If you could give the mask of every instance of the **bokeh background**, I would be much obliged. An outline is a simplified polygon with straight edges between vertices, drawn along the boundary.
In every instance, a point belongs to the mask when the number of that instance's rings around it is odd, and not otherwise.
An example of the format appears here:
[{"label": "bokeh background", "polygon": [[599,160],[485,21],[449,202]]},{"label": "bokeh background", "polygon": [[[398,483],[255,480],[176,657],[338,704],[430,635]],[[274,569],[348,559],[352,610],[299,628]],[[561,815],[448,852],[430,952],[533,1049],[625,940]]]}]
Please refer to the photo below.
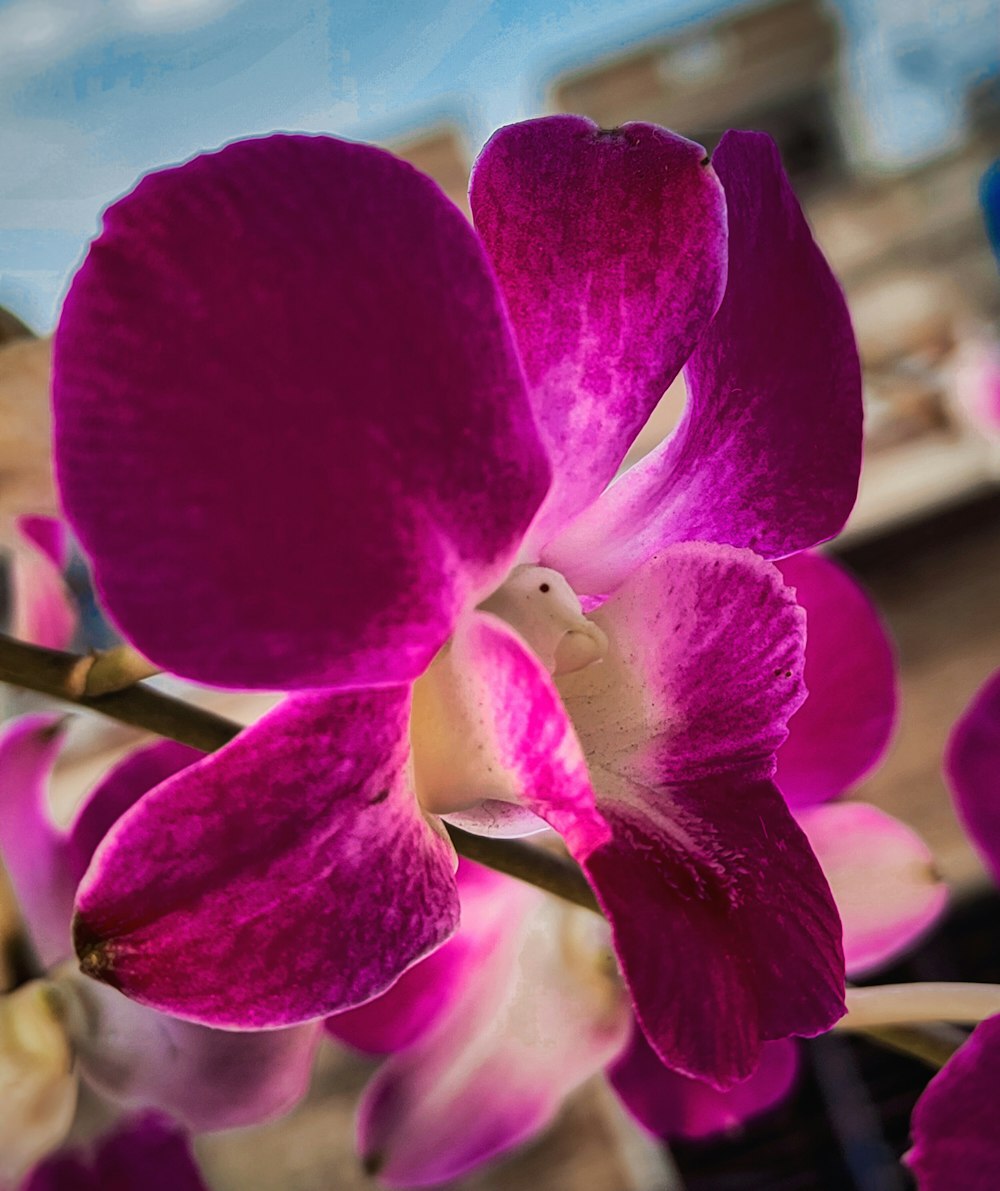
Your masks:
[{"label": "bokeh background", "polygon": [[[939,765],[949,728],[978,685],[1000,662],[1000,440],[982,415],[991,402],[1000,411],[1000,241],[1000,174],[988,176],[1000,153],[1000,6],[996,0],[700,0],[416,0],[368,3],[315,0],[0,0],[0,464],[0,535],[7,543],[10,516],[54,507],[47,453],[48,341],[65,288],[105,207],[147,170],[239,137],[280,129],[326,132],[388,144],[434,177],[461,206],[473,155],[495,126],[541,112],[581,111],[607,127],[640,118],[668,125],[712,147],[726,127],[765,129],[776,138],[813,227],[848,293],[863,356],[867,417],[865,470],[858,507],[834,550],[869,587],[896,637],[902,676],[902,719],[886,764],[858,792],[921,830],[955,893],[952,917],[897,974],[907,978],[1000,978],[1000,908],[953,818]],[[721,1145],[676,1147],[674,1184],[701,1191],[750,1188],[891,1191],[908,1186],[895,1161],[906,1147],[907,1114],[928,1073],[857,1043],[831,1038],[812,1046],[797,1101]],[[218,1190],[364,1188],[351,1146],[351,1115],[368,1067],[332,1047],[324,1056],[310,1100],[289,1119],[263,1130],[209,1139],[201,1150]],[[669,1172],[620,1121],[600,1086],[577,1095],[550,1136],[495,1170],[460,1182],[465,1191],[533,1186],[539,1191],[651,1191],[668,1186]],[[684,400],[681,387],[665,396],[636,450],[642,452],[670,429]]]}]

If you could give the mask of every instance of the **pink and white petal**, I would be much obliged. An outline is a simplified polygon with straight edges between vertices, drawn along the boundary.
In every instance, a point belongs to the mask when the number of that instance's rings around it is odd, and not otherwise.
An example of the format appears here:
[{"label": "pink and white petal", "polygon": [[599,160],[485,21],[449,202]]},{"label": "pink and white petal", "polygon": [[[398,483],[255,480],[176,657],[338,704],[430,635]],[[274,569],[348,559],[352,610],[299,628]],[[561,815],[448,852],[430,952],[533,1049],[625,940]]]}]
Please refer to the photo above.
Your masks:
[{"label": "pink and white petal", "polygon": [[712,158],[725,190],[729,217],[729,263],[726,293],[717,315],[695,349],[685,371],[690,401],[677,432],[616,482],[544,555],[544,562],[565,574],[577,591],[608,593],[657,549],[672,541],[705,540],[750,547],[767,558],[783,557],[832,537],[843,526],[855,500],[861,460],[861,384],[858,357],[844,296],[811,235],[770,138],[760,133],[728,132]]},{"label": "pink and white petal", "polygon": [[635,1026],[629,1046],[607,1070],[610,1083],[631,1115],[652,1135],[664,1140],[700,1140],[736,1130],[748,1121],[782,1104],[795,1085],[799,1067],[798,1049],[794,1041],[782,1040],[765,1043],[761,1050],[759,1065],[747,1080],[725,1091],[670,1070],[663,1065],[639,1028]]},{"label": "pink and white petal", "polygon": [[726,216],[723,192],[702,147],[654,125],[633,123],[608,131],[581,117],[559,115],[511,125],[494,134],[475,164],[469,189],[474,222],[495,267],[516,332],[541,434],[553,462],[554,484],[529,537],[528,554],[534,553],[602,491],[656,404],[682,366],[719,305],[726,281]]},{"label": "pink and white petal", "polygon": [[91,560],[103,602],[126,637],[161,668],[212,685],[264,689],[367,686],[405,682],[420,673],[449,634],[458,610],[488,593],[505,573],[548,486],[549,464],[536,432],[517,351],[486,253],[464,218],[429,179],[380,149],[323,136],[273,136],[236,143],[148,177],[105,213],[104,228],[70,287],[54,342],[55,457],[66,514]]},{"label": "pink and white petal", "polygon": [[368,1170],[392,1188],[445,1183],[534,1136],[553,1119],[564,1098],[586,1078],[606,1065],[623,1047],[631,1023],[626,1001],[606,958],[601,968],[603,923],[585,911],[573,910],[522,886],[508,914],[517,922],[476,970],[448,1019],[409,1050],[392,1057],[380,1070],[364,1095],[359,1118],[359,1147]]},{"label": "pink and white petal", "polygon": [[173,1122],[157,1113],[146,1113],[119,1123],[99,1140],[89,1154],[81,1150],[61,1152],[36,1168],[20,1191],[209,1191],[199,1172],[186,1132]]},{"label": "pink and white petal", "polygon": [[842,921],[846,970],[849,977],[860,977],[901,956],[937,922],[947,907],[948,890],[935,868],[932,854],[921,838],[908,826],[870,805],[853,801],[808,808],[795,813],[829,882]]},{"label": "pink and white petal", "polygon": [[84,971],[124,991],[130,997],[180,1017],[226,1028],[268,1028],[317,1018],[360,1003],[385,990],[404,970],[449,938],[459,919],[451,843],[432,827],[416,802],[408,777],[409,688],[397,687],[337,693],[313,693],[287,699],[224,748],[157,786],[117,823],[99,848],[79,890],[74,935]]},{"label": "pink and white petal", "polygon": [[415,776],[422,805],[474,831],[489,833],[490,823],[469,813],[485,802],[489,818],[498,820],[500,833],[510,832],[501,810],[506,806],[527,810],[560,832],[574,856],[581,860],[610,835],[595,806],[586,761],[557,690],[541,662],[510,627],[489,613],[475,612],[462,619],[451,642],[415,687],[413,729]]},{"label": "pink and white petal", "polygon": [[614,833],[613,841],[597,849],[583,865],[613,930],[615,948],[642,1030],[667,1067],[725,1090],[754,1073],[764,1042],[795,1036],[811,1037],[828,1030],[843,1013],[844,969],[840,924],[829,888],[807,842],[773,783],[732,775],[717,775],[671,787],[646,788],[604,771],[593,774],[601,808]]},{"label": "pink and white petal", "polygon": [[793,809],[839,796],[861,779],[883,758],[896,723],[898,694],[893,647],[886,628],[871,601],[854,579],[839,565],[817,553],[806,552],[784,560],[778,565],[786,583],[795,590],[797,601],[806,611],[805,682],[809,695],[790,721],[788,738],[779,750],[775,780]]},{"label": "pink and white petal", "polygon": [[14,551],[10,564],[10,594],[13,621],[12,634],[20,640],[51,649],[66,649],[71,642],[77,626],[77,608],[63,576],[69,552],[68,533],[63,523],[54,518],[43,516],[23,516],[16,519],[16,529],[25,546]]},{"label": "pink and white petal", "polygon": [[47,803],[48,781],[62,745],[65,717],[51,713],[38,713],[11,720],[0,729],[0,851],[33,944],[46,968],[71,954],[70,924],[78,875],[69,861],[65,838],[51,820]]},{"label": "pink and white petal", "polygon": [[630,576],[627,582],[589,618],[606,633],[610,649],[602,663],[556,680],[590,764],[628,775],[643,785],[654,786],[738,770],[771,776],[774,752],[786,737],[786,723],[803,700],[804,617],[776,567],[745,550],[702,543],[685,543],[665,548]]},{"label": "pink and white petal", "polygon": [[66,1008],[67,1029],[84,1079],[120,1106],[134,1110],[149,1108],[161,1109],[196,1133],[263,1123],[289,1111],[305,1094],[321,1032],[319,1022],[266,1031],[223,1031],[172,1018],[128,999],[115,990],[71,971],[57,977],[56,990]]},{"label": "pink and white petal", "polygon": [[1000,1017],[993,1017],[980,1024],[968,1040],[930,1082],[914,1109],[911,1126],[914,1145],[904,1159],[916,1178],[921,1191],[995,1191],[1000,1164],[1000,1133],[997,1128],[996,1109],[1000,1088]]},{"label": "pink and white petal", "polygon": [[460,857],[456,878],[461,902],[461,919],[455,934],[437,950],[406,971],[385,993],[358,1007],[327,1018],[324,1024],[329,1035],[355,1048],[373,1054],[391,1054],[408,1048],[446,1019],[482,965],[501,946],[506,933],[519,931],[519,917],[511,912],[521,904],[522,889],[512,891],[510,879]]},{"label": "pink and white petal", "polygon": [[979,690],[953,731],[946,754],[945,769],[958,813],[969,836],[996,881],[1000,882],[1000,671],[997,671]]}]

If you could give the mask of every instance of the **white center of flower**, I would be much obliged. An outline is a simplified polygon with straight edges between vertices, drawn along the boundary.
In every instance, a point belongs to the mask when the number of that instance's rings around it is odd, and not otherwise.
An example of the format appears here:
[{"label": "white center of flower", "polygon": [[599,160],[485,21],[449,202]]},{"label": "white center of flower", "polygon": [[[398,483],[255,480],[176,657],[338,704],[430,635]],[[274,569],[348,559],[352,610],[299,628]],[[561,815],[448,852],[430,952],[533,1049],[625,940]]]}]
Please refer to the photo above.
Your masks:
[{"label": "white center of flower", "polygon": [[561,574],[551,569],[533,565],[523,565],[515,568],[501,587],[480,605],[481,609],[500,617],[516,631],[552,674],[563,675],[580,670],[603,658],[608,648],[607,637],[599,627],[585,617],[578,597]]}]

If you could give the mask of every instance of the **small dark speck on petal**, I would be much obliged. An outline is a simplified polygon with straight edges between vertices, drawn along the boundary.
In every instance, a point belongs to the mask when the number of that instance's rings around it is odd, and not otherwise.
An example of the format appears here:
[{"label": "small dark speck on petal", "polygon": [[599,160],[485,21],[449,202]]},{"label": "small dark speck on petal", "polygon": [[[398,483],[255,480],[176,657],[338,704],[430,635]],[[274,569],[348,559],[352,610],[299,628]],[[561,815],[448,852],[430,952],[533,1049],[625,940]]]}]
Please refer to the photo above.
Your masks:
[{"label": "small dark speck on petal", "polygon": [[389,796],[391,790],[387,787],[379,792],[369,800],[369,805],[375,805],[384,802]]},{"label": "small dark speck on petal", "polygon": [[548,593],[550,590],[550,585],[547,583],[542,583],[539,588],[540,593]]},{"label": "small dark speck on petal", "polygon": [[708,167],[711,163],[711,156],[706,154],[701,160],[699,164],[703,167]]}]

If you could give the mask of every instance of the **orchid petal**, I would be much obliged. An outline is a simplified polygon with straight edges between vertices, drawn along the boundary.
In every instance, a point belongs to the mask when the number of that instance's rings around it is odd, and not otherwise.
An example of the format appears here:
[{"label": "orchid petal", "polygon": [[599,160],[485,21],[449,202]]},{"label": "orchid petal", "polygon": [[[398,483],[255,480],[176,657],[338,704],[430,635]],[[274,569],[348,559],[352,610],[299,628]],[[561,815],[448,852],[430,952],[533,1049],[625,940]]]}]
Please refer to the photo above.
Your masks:
[{"label": "orchid petal", "polygon": [[703,1082],[689,1078],[665,1068],[637,1026],[628,1047],[609,1069],[609,1080],[631,1115],[652,1135],[664,1140],[699,1140],[737,1129],[749,1120],[779,1105],[792,1092],[798,1071],[798,1047],[788,1039],[765,1043],[761,1049],[759,1065],[747,1080],[725,1091],[721,1091]]},{"label": "orchid petal", "polygon": [[78,1151],[55,1155],[35,1169],[22,1191],[166,1191],[209,1191],[198,1170],[186,1132],[158,1113],[147,1113],[120,1123],[111,1133],[102,1137],[91,1155]]},{"label": "orchid petal", "polygon": [[[583,864],[614,930],[615,947],[643,1029],[660,1058],[671,1068],[724,1089],[754,1071],[762,1042],[793,1035],[812,1036],[828,1028],[843,1012],[843,967],[839,923],[826,880],[769,776],[788,719],[802,701],[803,618],[775,568],[745,551],[697,543],[663,549],[590,616],[607,634],[611,648],[602,664],[560,680],[560,689],[589,760],[599,807],[614,835]],[[665,977],[665,956],[676,961]]]},{"label": "orchid petal", "polygon": [[958,813],[973,843],[996,881],[1000,883],[1000,670],[983,685],[954,729],[947,751],[945,768]]},{"label": "orchid petal", "polygon": [[843,1013],[843,960],[838,916],[823,873],[775,787],[769,781],[713,777],[676,786],[649,789],[596,774],[603,812],[613,829],[614,841],[596,850],[583,867],[613,928],[615,948],[642,1028],[660,1059],[670,1068],[723,1090],[750,1076],[757,1067],[763,1042],[793,1036],[811,1037],[828,1030]]},{"label": "orchid petal", "polygon": [[54,373],[56,459],[66,513],[92,563],[103,601],[126,637],[157,665],[191,679],[221,686],[274,689],[392,684],[415,678],[445,640],[460,609],[488,593],[504,575],[548,486],[548,464],[534,426],[517,352],[485,251],[460,213],[426,177],[379,149],[326,137],[279,135],[236,143],[145,179],[105,214],[104,228],[71,286],[56,335]]},{"label": "orchid petal", "polygon": [[782,169],[775,144],[762,133],[730,132],[723,138],[712,159],[726,192],[729,230],[729,267],[726,293],[716,317],[699,342],[685,371],[690,401],[678,431],[622,477],[542,555],[545,562],[566,575],[578,592],[608,593],[659,547],[674,541],[705,540],[750,547],[767,558],[780,558],[830,538],[842,527],[855,501],[861,456],[861,388],[859,363],[844,296],[814,241]]},{"label": "orchid petal", "polygon": [[33,944],[46,968],[71,953],[69,928],[78,876],[68,859],[65,839],[52,822],[47,809],[47,784],[62,744],[64,719],[55,713],[28,715],[7,723],[0,731],[0,851]]},{"label": "orchid petal", "polygon": [[1000,1066],[1000,1017],[993,1017],[980,1024],[966,1042],[931,1081],[915,1107],[911,1126],[914,1145],[904,1159],[917,1179],[921,1191],[994,1191],[1000,1166],[1000,1136],[997,1129],[996,1112]]},{"label": "orchid petal", "polygon": [[789,723],[789,736],[779,751],[775,780],[793,809],[837,797],[865,776],[883,757],[895,724],[898,698],[894,656],[887,630],[867,595],[839,565],[817,553],[802,553],[778,564],[786,583],[795,589],[797,601],[806,610],[807,628],[805,675],[808,698]]},{"label": "orchid petal", "polygon": [[[504,808],[524,807],[558,831],[575,857],[582,859],[610,835],[595,807],[586,761],[556,688],[540,661],[513,630],[491,614],[475,613],[464,618],[450,644],[415,687],[413,731],[416,782],[423,805],[439,813],[463,811],[485,801],[489,817],[505,828]],[[489,824],[470,815],[451,813],[448,818],[471,830],[490,833]]]},{"label": "orchid petal", "polygon": [[356,1005],[379,993],[453,932],[459,912],[451,844],[432,828],[417,804],[407,777],[409,689],[398,687],[354,692],[306,694],[286,700],[224,748],[156,787],[119,821],[101,845],[79,890],[75,937],[84,970],[140,1001],[183,1018],[230,1028],[265,1028],[308,1020]]},{"label": "orchid petal", "polygon": [[285,1113],[305,1095],[320,1034],[318,1023],[265,1031],[223,1031],[172,1018],[123,997],[118,991],[72,972],[57,977],[56,989],[66,1007],[67,1029],[82,1073],[88,1082],[117,1103],[131,1109],[152,1108],[163,1110],[195,1132],[225,1129],[264,1122]]},{"label": "orchid petal", "polygon": [[54,826],[47,807],[47,786],[62,743],[64,719],[53,714],[36,714],[13,721],[0,730],[0,850],[13,883],[33,942],[46,968],[72,954],[70,926],[76,889],[99,842],[117,819],[152,787],[203,755],[172,741],[160,741],[132,753],[97,784],[81,806],[67,832]]},{"label": "orchid petal", "polygon": [[16,518],[16,528],[26,547],[13,552],[10,567],[11,599],[13,614],[12,634],[20,640],[52,649],[66,649],[74,637],[77,621],[77,609],[62,574],[68,558],[68,536],[64,525],[58,519],[42,516]]},{"label": "orchid petal", "polygon": [[68,565],[70,554],[70,540],[68,530],[64,522],[57,518],[45,515],[25,515],[15,518],[16,527],[20,536],[49,560],[54,567],[61,571]]},{"label": "orchid petal", "polygon": [[610,651],[601,664],[556,680],[590,764],[627,774],[647,786],[739,770],[770,776],[774,767],[773,755],[787,735],[786,723],[804,700],[804,617],[776,567],[745,550],[702,543],[686,543],[664,548],[589,617],[610,640]]},{"label": "orchid petal", "polygon": [[461,903],[461,920],[455,934],[437,950],[407,970],[387,992],[358,1007],[325,1019],[327,1033],[355,1048],[372,1054],[388,1054],[407,1049],[449,1016],[456,1001],[466,994],[467,985],[475,980],[478,969],[500,947],[507,934],[518,929],[518,918],[512,911],[527,894],[501,874],[460,858],[456,877]]},{"label": "orchid petal", "polygon": [[533,1136],[552,1121],[564,1098],[582,1081],[605,1065],[625,1044],[630,1020],[627,1004],[604,954],[603,924],[588,912],[565,907],[511,881],[504,905],[516,929],[508,929],[471,975],[462,997],[442,1025],[384,1065],[366,1091],[360,1110],[359,1145],[368,1169],[391,1187],[444,1183]]},{"label": "orchid petal", "polygon": [[947,906],[947,888],[936,871],[930,850],[912,829],[876,808],[862,803],[846,802],[805,809],[796,814],[828,880],[842,921],[847,976],[860,977],[902,955],[940,918]]},{"label": "orchid petal", "polygon": [[726,269],[725,200],[701,147],[654,125],[632,123],[608,132],[583,117],[553,116],[504,127],[487,143],[473,170],[469,196],[475,223],[493,262],[515,329],[541,433],[553,463],[554,485],[529,538],[536,550],[605,488],[658,400],[677,374],[721,301]]}]

